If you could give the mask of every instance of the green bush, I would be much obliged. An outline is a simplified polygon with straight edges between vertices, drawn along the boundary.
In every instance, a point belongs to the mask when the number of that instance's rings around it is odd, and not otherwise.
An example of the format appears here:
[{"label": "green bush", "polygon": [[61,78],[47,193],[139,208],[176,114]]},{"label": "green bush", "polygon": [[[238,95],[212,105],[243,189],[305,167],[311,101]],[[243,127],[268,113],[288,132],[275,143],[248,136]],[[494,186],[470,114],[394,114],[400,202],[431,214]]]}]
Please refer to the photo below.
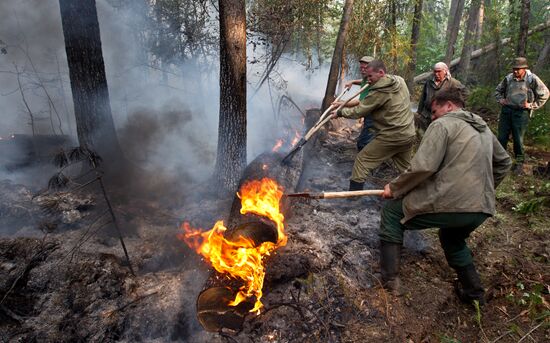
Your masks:
[{"label": "green bush", "polygon": [[532,141],[536,144],[550,149],[550,109],[548,104],[541,109],[535,111],[533,117],[530,119],[529,126],[527,133],[527,138]]},{"label": "green bush", "polygon": [[494,96],[495,89],[494,87],[480,86],[472,89],[471,90],[467,100],[467,107],[473,109],[474,111],[480,109],[487,109],[494,113],[499,113],[500,109],[498,104]]}]

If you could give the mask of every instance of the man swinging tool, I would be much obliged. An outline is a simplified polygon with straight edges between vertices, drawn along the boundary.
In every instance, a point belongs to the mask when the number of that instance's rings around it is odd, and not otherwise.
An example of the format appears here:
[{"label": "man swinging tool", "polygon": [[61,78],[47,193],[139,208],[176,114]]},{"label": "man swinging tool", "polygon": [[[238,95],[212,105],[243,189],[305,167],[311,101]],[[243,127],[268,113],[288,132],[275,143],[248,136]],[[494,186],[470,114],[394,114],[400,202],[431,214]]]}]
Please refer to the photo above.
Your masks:
[{"label": "man swinging tool", "polygon": [[457,289],[458,296],[463,302],[471,303],[477,299],[480,305],[484,303],[484,292],[473,262],[471,253],[465,241],[471,233],[489,217],[495,215],[495,189],[503,179],[511,167],[511,159],[487,125],[480,117],[463,109],[464,103],[459,91],[454,88],[437,92],[431,103],[432,121],[421,142],[408,170],[385,186],[382,196],[386,198],[395,198],[386,203],[382,210],[380,228],[381,251],[380,262],[383,285],[390,290],[398,290],[399,286],[398,272],[400,261],[400,253],[405,230],[420,230],[430,228],[439,228],[439,239],[449,265],[456,271],[460,285]]},{"label": "man swinging tool", "polygon": [[[357,139],[357,147],[358,151],[362,150],[375,136],[372,118],[367,116],[363,118],[363,126],[361,131]],[[371,62],[375,59],[370,56],[364,56],[359,59],[360,71],[362,79],[358,79],[350,81],[344,84],[344,88],[348,89],[355,85],[359,85],[361,88],[368,84],[367,73],[367,68],[370,62]],[[360,104],[360,103],[368,94],[370,88],[366,88],[365,90],[360,93],[359,98],[348,102],[344,107],[354,107]],[[337,107],[344,103],[342,101],[336,101],[332,104]]]},{"label": "man swinging tool", "polygon": [[349,190],[362,190],[368,175],[383,162],[389,159],[393,160],[400,172],[405,171],[409,166],[415,140],[415,131],[413,114],[410,109],[410,96],[404,80],[400,76],[386,74],[386,68],[383,62],[379,60],[372,60],[366,70],[368,81],[370,85],[368,95],[356,106],[352,108],[345,108],[335,111],[331,114],[332,118],[341,117],[356,119],[367,116],[372,118],[375,133],[375,138],[366,145],[357,155],[353,167]]}]

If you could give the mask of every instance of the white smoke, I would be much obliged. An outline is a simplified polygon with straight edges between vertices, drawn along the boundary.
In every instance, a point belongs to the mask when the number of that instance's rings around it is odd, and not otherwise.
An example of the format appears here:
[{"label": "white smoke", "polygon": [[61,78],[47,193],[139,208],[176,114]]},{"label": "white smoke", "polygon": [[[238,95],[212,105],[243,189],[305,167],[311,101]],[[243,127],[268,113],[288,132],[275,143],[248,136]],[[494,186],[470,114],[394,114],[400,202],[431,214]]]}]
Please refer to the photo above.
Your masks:
[{"label": "white smoke", "polygon": [[[106,0],[96,0],[113,117],[120,136],[123,150],[146,168],[176,173],[182,170],[193,181],[200,181],[209,176],[215,161],[219,107],[218,56],[209,56],[207,60],[187,60],[162,69],[144,65],[142,61],[143,49],[136,41],[134,28],[128,24],[139,21],[128,7],[115,8]],[[0,105],[3,124],[0,128],[0,136],[7,136],[13,133],[32,133],[28,114],[18,88],[15,67],[29,73],[22,78],[26,100],[34,113],[42,119],[35,121],[35,131],[42,134],[63,133],[76,137],[74,117],[58,0],[5,0],[0,3],[0,12],[5,14],[0,22],[0,39],[7,45],[7,54],[0,55]],[[327,66],[310,71],[298,62],[296,56],[283,55],[272,74],[277,83],[267,81],[255,95],[258,77],[266,66],[260,63],[248,65],[248,157],[249,161],[273,146],[278,138],[283,138],[289,125],[295,127],[302,115],[294,106],[283,106],[279,113],[279,99],[284,93],[296,102],[303,110],[320,105],[324,94],[328,71]],[[41,80],[58,113],[52,110],[44,90],[36,85]],[[32,70],[31,60],[39,75]],[[218,25],[213,18],[210,25]],[[253,52],[249,49],[249,61]],[[255,54],[264,53],[256,49]]]}]

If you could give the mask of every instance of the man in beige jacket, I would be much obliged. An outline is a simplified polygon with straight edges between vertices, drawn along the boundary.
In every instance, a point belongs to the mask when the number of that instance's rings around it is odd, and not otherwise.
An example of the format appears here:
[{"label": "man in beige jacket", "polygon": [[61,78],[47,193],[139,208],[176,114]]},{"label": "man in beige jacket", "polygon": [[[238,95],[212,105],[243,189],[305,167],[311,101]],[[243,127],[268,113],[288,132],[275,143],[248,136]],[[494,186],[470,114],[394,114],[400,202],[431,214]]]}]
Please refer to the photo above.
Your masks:
[{"label": "man in beige jacket", "polygon": [[383,197],[396,199],[387,202],[382,210],[380,227],[381,251],[381,269],[383,281],[388,289],[396,289],[399,285],[398,275],[400,254],[404,230],[420,230],[430,228],[439,228],[439,238],[449,265],[456,270],[461,288],[457,286],[457,292],[461,300],[468,303],[475,301],[484,304],[484,291],[472,260],[471,252],[466,243],[469,234],[485,221],[489,217],[495,215],[495,189],[505,176],[511,166],[511,159],[481,117],[462,109],[464,105],[463,99],[458,90],[450,89],[436,93],[431,104],[432,121],[421,142],[408,170],[385,186]]},{"label": "man in beige jacket", "polygon": [[364,117],[372,118],[375,136],[357,155],[353,167],[349,190],[361,190],[369,174],[384,161],[392,159],[400,172],[405,171],[409,166],[416,137],[413,114],[410,109],[410,96],[405,81],[399,76],[386,74],[386,68],[383,62],[379,60],[372,60],[367,67],[367,78],[370,85],[368,95],[356,106],[352,108],[345,108],[331,114],[333,118],[340,116],[353,119]]}]

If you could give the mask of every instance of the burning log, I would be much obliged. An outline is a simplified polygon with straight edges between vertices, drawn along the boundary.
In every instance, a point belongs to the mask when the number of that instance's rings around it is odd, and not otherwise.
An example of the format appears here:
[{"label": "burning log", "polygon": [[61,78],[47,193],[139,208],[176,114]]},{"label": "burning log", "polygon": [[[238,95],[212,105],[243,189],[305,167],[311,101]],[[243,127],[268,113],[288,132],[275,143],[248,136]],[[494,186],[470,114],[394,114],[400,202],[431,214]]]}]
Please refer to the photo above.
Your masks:
[{"label": "burning log", "polygon": [[[209,260],[215,270],[207,281],[203,290],[197,298],[196,308],[199,321],[206,331],[235,333],[241,330],[246,315],[252,312],[259,312],[262,306],[261,300],[263,284],[266,271],[264,260],[278,248],[285,245],[287,240],[284,230],[284,217],[290,214],[290,199],[282,197],[284,191],[294,191],[298,185],[303,165],[304,152],[297,154],[291,163],[284,165],[280,163],[284,155],[275,152],[263,153],[249,164],[245,170],[239,186],[239,191],[234,198],[226,227],[221,220],[210,231],[197,230],[190,227],[188,223],[184,223],[184,239],[187,244]],[[311,126],[315,121],[319,111],[308,111],[306,118],[306,125]]]}]

